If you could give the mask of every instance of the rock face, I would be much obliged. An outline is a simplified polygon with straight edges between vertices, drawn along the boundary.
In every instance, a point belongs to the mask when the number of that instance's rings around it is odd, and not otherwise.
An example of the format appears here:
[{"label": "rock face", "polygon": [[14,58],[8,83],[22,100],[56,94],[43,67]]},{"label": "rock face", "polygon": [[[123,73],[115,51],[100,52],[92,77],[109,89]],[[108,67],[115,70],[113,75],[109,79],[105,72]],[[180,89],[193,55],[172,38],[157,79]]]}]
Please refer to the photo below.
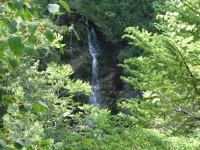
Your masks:
[{"label": "rock face", "polygon": [[88,50],[85,51],[75,59],[71,60],[70,63],[70,64],[73,68],[74,72],[75,72],[85,63],[87,63],[87,58],[90,57],[90,54]]}]

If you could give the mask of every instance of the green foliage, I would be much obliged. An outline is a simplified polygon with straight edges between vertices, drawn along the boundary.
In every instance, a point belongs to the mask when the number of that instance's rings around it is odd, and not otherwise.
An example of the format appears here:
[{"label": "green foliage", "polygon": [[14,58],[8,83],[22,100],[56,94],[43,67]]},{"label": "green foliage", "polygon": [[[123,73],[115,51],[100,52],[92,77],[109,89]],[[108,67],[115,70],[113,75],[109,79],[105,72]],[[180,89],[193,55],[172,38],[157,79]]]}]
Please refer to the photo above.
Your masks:
[{"label": "green foliage", "polygon": [[67,3],[66,4],[63,0],[59,0],[59,2],[63,7],[64,9],[65,7],[65,11],[66,9],[69,13],[70,12],[70,8]]},{"label": "green foliage", "polygon": [[[78,80],[74,81],[70,79],[70,76],[73,72],[71,67],[67,65],[60,66],[54,63],[49,64],[46,71],[38,72],[38,62],[34,63],[35,59],[24,58],[22,63],[19,67],[15,74],[17,79],[7,90],[8,92],[12,92],[16,97],[20,97],[21,100],[22,101],[17,100],[10,105],[8,110],[9,114],[4,115],[4,126],[9,132],[8,136],[16,139],[21,136],[26,139],[26,138],[31,137],[35,140],[39,141],[53,139],[57,141],[62,140],[62,136],[58,136],[57,133],[61,134],[66,129],[66,135],[69,130],[69,126],[64,125],[63,120],[65,120],[65,125],[68,120],[63,117],[71,115],[76,104],[72,102],[73,95],[82,92],[88,94],[91,90],[89,85]],[[11,129],[14,123],[14,131]],[[26,102],[21,105],[21,101]],[[52,123],[57,124],[52,127]],[[33,120],[38,120],[34,123]],[[18,120],[15,118],[21,118]],[[26,72],[23,71],[26,70]]]},{"label": "green foliage", "polygon": [[[52,33],[54,32],[56,28],[52,25],[51,27],[49,26],[50,20],[45,22],[41,20],[38,19],[37,12],[38,11],[35,11],[33,4],[32,6],[27,4],[26,3],[25,7],[22,1],[14,1],[14,3],[5,3],[1,6],[4,16],[1,17],[0,25],[1,29],[0,36],[1,36],[0,53],[2,63],[9,64],[10,64],[11,69],[17,70],[16,69],[17,65],[18,66],[23,52],[29,55],[33,56],[37,56],[38,53],[37,50],[47,46],[54,46],[60,48],[64,46],[58,42],[63,38],[59,38],[59,34],[57,33]],[[26,11],[29,11],[29,18],[24,18]],[[61,32],[65,32],[67,30],[63,31],[65,30],[61,31]]]},{"label": "green foliage", "polygon": [[[185,1],[175,0],[168,4],[171,10],[164,15],[160,15],[162,22],[156,26],[166,33],[162,34],[152,34],[137,27],[127,28],[125,37],[131,38],[130,43],[144,50],[146,55],[142,57],[127,59],[124,65],[122,65],[131,76],[122,79],[130,84],[136,89],[144,91],[144,99],[133,99],[121,102],[118,107],[120,113],[115,115],[111,115],[109,110],[105,109],[101,110],[95,107],[74,102],[73,98],[82,94],[87,95],[91,92],[91,88],[89,84],[81,81],[72,79],[73,70],[70,65],[64,64],[58,64],[54,62],[60,62],[60,57],[56,48],[60,48],[63,53],[62,33],[74,31],[73,26],[69,28],[56,26],[49,19],[39,18],[37,10],[41,10],[29,1],[14,0],[13,2],[8,1],[0,5],[2,14],[0,20],[0,90],[2,98],[1,102],[3,106],[7,108],[7,112],[3,117],[3,128],[0,129],[0,149],[69,149],[73,150],[92,149],[123,149],[128,150],[139,149],[172,149],[199,149],[199,136],[198,119],[199,89],[198,85],[199,79],[199,65],[198,61],[199,37],[198,15],[196,13],[199,8],[195,5],[189,0]],[[126,10],[128,17],[132,12],[127,5],[132,5],[137,6],[131,1],[123,2],[113,1],[122,7],[119,12],[107,2],[92,1],[91,4],[98,6],[104,5],[102,10],[94,8],[100,12],[104,11],[103,15],[112,18],[114,23],[114,16],[120,13],[124,15]],[[59,0],[59,2],[68,12],[70,10],[63,0]],[[51,8],[53,15],[60,15],[59,11]],[[187,12],[191,14],[191,18],[187,17]],[[126,50],[131,54],[133,49]],[[192,110],[190,103],[195,104]],[[42,60],[46,53],[48,57]],[[87,4],[88,1],[80,1]],[[107,10],[107,8],[113,8],[113,10]],[[60,6],[51,4],[50,6]],[[182,5],[176,5],[177,2]],[[80,102],[85,101],[82,98]],[[40,54],[40,58],[36,57]]]},{"label": "green foliage", "polygon": [[[199,18],[198,20],[199,12],[199,6],[196,5],[197,1],[185,0],[173,0],[167,2],[168,10],[165,15],[157,15],[161,22],[155,26],[162,31],[162,34],[153,34],[144,29],[140,30],[139,27],[130,27],[125,29],[126,34],[122,37],[130,39],[130,43],[144,50],[144,52],[148,55],[126,59],[121,65],[129,75],[128,77],[121,77],[125,82],[131,85],[134,89],[143,91],[143,99],[131,99],[129,104],[123,103],[123,109],[127,108],[134,117],[135,119],[135,123],[145,128],[162,128],[167,134],[179,136],[179,140],[182,140],[182,136],[195,136],[195,132],[199,130],[198,126],[200,122],[199,111],[200,98],[199,87],[199,53]],[[188,146],[189,149],[193,149],[192,146]],[[174,144],[178,144],[175,140]],[[138,101],[141,103],[138,105]]]},{"label": "green foliage", "polygon": [[155,1],[156,0],[147,0],[131,1],[133,0],[125,1],[113,0],[109,1],[105,0],[85,0],[83,1],[77,0],[73,1],[69,1],[72,7],[73,7],[77,10],[76,11],[87,16],[88,19],[94,23],[103,34],[105,37],[106,41],[113,42],[111,43],[116,43],[120,41],[122,41],[121,36],[123,35],[123,31],[126,27],[131,26],[138,26],[147,28],[153,30],[152,25],[151,27],[151,22],[154,17],[154,11],[151,3]]},{"label": "green foliage", "polygon": [[132,58],[132,57],[136,57],[145,55],[143,51],[144,50],[142,50],[137,47],[132,46],[128,46],[126,47],[122,50],[118,56],[118,59],[120,63],[123,63],[125,59]]},{"label": "green foliage", "polygon": [[[61,44],[62,38],[61,33],[68,31],[67,27],[59,27],[53,24],[50,19],[39,18],[37,10],[39,10],[39,5],[35,6],[31,1],[13,0],[15,1],[7,1],[3,3],[0,2],[0,50],[0,54],[1,72],[0,70],[1,94],[2,98],[1,102],[3,106],[8,108],[7,113],[3,118],[4,119],[3,128],[0,132],[0,145],[1,149],[45,149],[49,147],[59,147],[59,143],[53,144],[52,136],[47,136],[44,131],[45,130],[53,129],[48,126],[51,122],[53,118],[48,116],[51,108],[53,110],[54,101],[60,99],[60,96],[58,92],[64,90],[67,94],[66,99],[61,101],[64,102],[70,103],[73,95],[80,92],[87,94],[90,90],[89,85],[79,80],[75,81],[71,80],[69,77],[72,73],[72,68],[68,65],[59,66],[54,63],[49,66],[45,72],[38,72],[38,61],[31,57],[37,57],[39,53],[38,51],[42,49],[47,49],[51,46],[52,47],[60,48],[63,53],[63,48],[64,44]],[[63,1],[61,5],[68,6]],[[47,128],[43,127],[47,124]]]}]

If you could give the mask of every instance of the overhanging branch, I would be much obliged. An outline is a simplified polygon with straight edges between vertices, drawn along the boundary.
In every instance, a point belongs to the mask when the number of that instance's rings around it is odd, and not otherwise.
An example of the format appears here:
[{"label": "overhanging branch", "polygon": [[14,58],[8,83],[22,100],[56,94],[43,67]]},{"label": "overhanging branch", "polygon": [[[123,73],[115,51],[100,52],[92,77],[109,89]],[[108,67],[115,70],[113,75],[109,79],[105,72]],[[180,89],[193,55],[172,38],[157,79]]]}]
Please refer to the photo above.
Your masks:
[{"label": "overhanging branch", "polygon": [[186,110],[182,109],[181,107],[174,103],[168,98],[160,91],[157,92],[162,96],[164,96],[162,97],[175,107],[178,108],[176,110],[177,112],[181,112],[188,115],[188,117],[200,120],[200,117],[198,116],[196,116]]},{"label": "overhanging branch", "polygon": [[184,57],[178,47],[170,40],[169,40],[171,43],[175,48],[178,53],[181,57],[181,59],[182,59],[185,66],[188,71],[190,77],[195,78],[195,77],[190,70],[189,67],[186,62]]}]

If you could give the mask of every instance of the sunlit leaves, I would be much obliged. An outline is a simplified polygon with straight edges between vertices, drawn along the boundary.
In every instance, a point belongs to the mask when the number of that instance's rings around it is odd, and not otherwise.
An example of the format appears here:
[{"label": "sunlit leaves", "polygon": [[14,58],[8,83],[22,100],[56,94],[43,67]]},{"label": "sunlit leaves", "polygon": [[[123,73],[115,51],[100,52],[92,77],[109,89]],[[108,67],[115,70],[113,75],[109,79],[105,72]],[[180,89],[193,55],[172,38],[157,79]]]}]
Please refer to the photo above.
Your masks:
[{"label": "sunlit leaves", "polygon": [[16,9],[14,3],[8,2],[8,5],[11,10],[15,10]]},{"label": "sunlit leaves", "polygon": [[17,96],[13,95],[3,95],[2,98],[2,104],[5,106],[9,106],[7,105],[12,104],[16,102],[17,100]]},{"label": "sunlit leaves", "polygon": [[[35,144],[37,150],[38,149],[51,145],[51,142],[45,140],[41,142],[34,139],[35,138],[42,139],[38,133],[43,134],[43,123],[45,122],[49,125],[50,120],[49,119],[43,120],[45,113],[52,114],[48,109],[55,110],[52,106],[54,100],[59,99],[57,93],[62,87],[66,93],[70,89],[65,85],[70,84],[74,85],[74,92],[79,92],[79,89],[75,90],[75,84],[80,87],[82,91],[90,85],[88,84],[77,84],[68,77],[72,74],[72,68],[62,67],[62,72],[51,71],[50,74],[47,72],[39,72],[36,64],[37,60],[34,60],[29,67],[29,61],[39,55],[38,49],[48,48],[50,46],[54,47],[59,46],[64,53],[63,46],[65,45],[60,43],[63,40],[62,33],[68,31],[67,26],[65,31],[54,25],[50,19],[38,19],[38,10],[34,3],[28,0],[14,0],[9,2],[1,3],[0,10],[2,14],[2,18],[0,21],[0,56],[1,64],[0,68],[2,69],[0,73],[1,89],[1,96],[4,92],[13,94],[9,95],[3,95],[1,101],[2,105],[8,108],[4,120],[4,126],[9,132],[5,134],[1,132],[1,136],[5,140],[0,140],[0,149],[7,149],[7,144],[10,149],[33,149],[32,144]],[[59,10],[60,6],[57,4],[49,4],[49,12],[53,14],[62,14]],[[64,1],[60,1],[60,3],[67,11],[71,11],[69,7]],[[52,147],[57,148],[62,148],[62,143],[58,143],[54,145],[52,143]],[[61,117],[63,109],[66,109],[63,105],[61,110],[57,109]],[[71,95],[67,94],[67,100],[71,100]],[[55,30],[59,30],[59,34],[54,34]],[[6,140],[7,143],[4,142],[8,135],[10,138]],[[27,58],[27,62],[22,62],[22,61]],[[62,101],[63,104],[67,103],[66,101]],[[33,138],[23,138],[26,136]],[[35,120],[40,123],[34,123]],[[50,49],[47,53],[51,53]],[[90,144],[90,140],[86,143]],[[50,119],[52,119],[51,115]]]},{"label": "sunlit leaves", "polygon": [[21,16],[24,21],[31,20],[32,18],[30,11],[26,10],[25,10],[23,14]]},{"label": "sunlit leaves", "polygon": [[28,3],[24,3],[25,6],[30,9],[32,8],[30,4]]},{"label": "sunlit leaves", "polygon": [[47,108],[39,104],[35,104],[34,103],[33,108],[36,112],[41,113],[39,112],[46,113],[47,112]]},{"label": "sunlit leaves", "polygon": [[47,109],[48,107],[45,102],[41,101],[39,101],[39,104],[42,104],[40,105]]},{"label": "sunlit leaves", "polygon": [[59,41],[58,44],[62,54],[64,54],[64,50],[62,45]]},{"label": "sunlit leaves", "polygon": [[[168,125],[164,124],[167,126],[173,122],[186,122],[179,127],[186,131],[190,116],[195,121],[198,121],[193,118],[198,118],[199,115],[194,108],[191,109],[191,104],[194,100],[198,106],[200,96],[198,91],[199,79],[200,76],[199,71],[199,58],[197,57],[199,54],[199,26],[196,26],[200,14],[195,11],[195,7],[188,5],[189,0],[181,1],[183,0],[173,0],[167,3],[170,10],[164,15],[159,15],[163,20],[156,26],[164,32],[163,34],[152,34],[147,31],[134,27],[130,27],[125,29],[126,35],[122,37],[130,39],[130,43],[143,49],[148,54],[142,57],[137,57],[128,59],[121,65],[129,75],[129,77],[121,77],[125,82],[133,86],[135,90],[139,90],[152,93],[148,95],[144,95],[141,104],[138,108],[143,107],[142,111],[145,112],[144,115],[146,119],[150,118],[151,121],[154,122],[155,113],[158,118],[167,118]],[[175,110],[180,113],[173,113],[175,120],[169,115]],[[179,112],[186,112],[184,114]],[[132,69],[134,65],[135,69]],[[175,131],[178,128],[174,128]]]},{"label": "sunlit leaves", "polygon": [[92,143],[92,139],[86,139],[86,142],[85,140],[86,145],[90,146]]},{"label": "sunlit leaves", "polygon": [[59,2],[63,7],[64,8],[68,11],[70,12],[70,8],[67,3],[66,4],[63,0],[59,0]]}]

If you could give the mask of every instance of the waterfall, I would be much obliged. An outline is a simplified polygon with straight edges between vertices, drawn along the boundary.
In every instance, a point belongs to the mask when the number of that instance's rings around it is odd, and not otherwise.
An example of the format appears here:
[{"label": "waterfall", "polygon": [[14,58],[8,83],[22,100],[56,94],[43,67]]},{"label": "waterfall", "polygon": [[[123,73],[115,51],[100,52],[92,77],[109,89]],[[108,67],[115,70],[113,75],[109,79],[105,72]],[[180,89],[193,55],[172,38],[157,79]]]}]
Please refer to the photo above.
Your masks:
[{"label": "waterfall", "polygon": [[73,54],[72,47],[72,30],[70,30],[70,54],[72,55]]},{"label": "waterfall", "polygon": [[101,108],[101,93],[99,85],[98,74],[98,65],[97,54],[98,56],[101,52],[97,39],[96,34],[94,30],[94,28],[90,29],[92,30],[88,30],[88,40],[89,50],[91,55],[93,59],[92,66],[92,91],[89,98],[90,104],[91,104],[99,108]]}]

